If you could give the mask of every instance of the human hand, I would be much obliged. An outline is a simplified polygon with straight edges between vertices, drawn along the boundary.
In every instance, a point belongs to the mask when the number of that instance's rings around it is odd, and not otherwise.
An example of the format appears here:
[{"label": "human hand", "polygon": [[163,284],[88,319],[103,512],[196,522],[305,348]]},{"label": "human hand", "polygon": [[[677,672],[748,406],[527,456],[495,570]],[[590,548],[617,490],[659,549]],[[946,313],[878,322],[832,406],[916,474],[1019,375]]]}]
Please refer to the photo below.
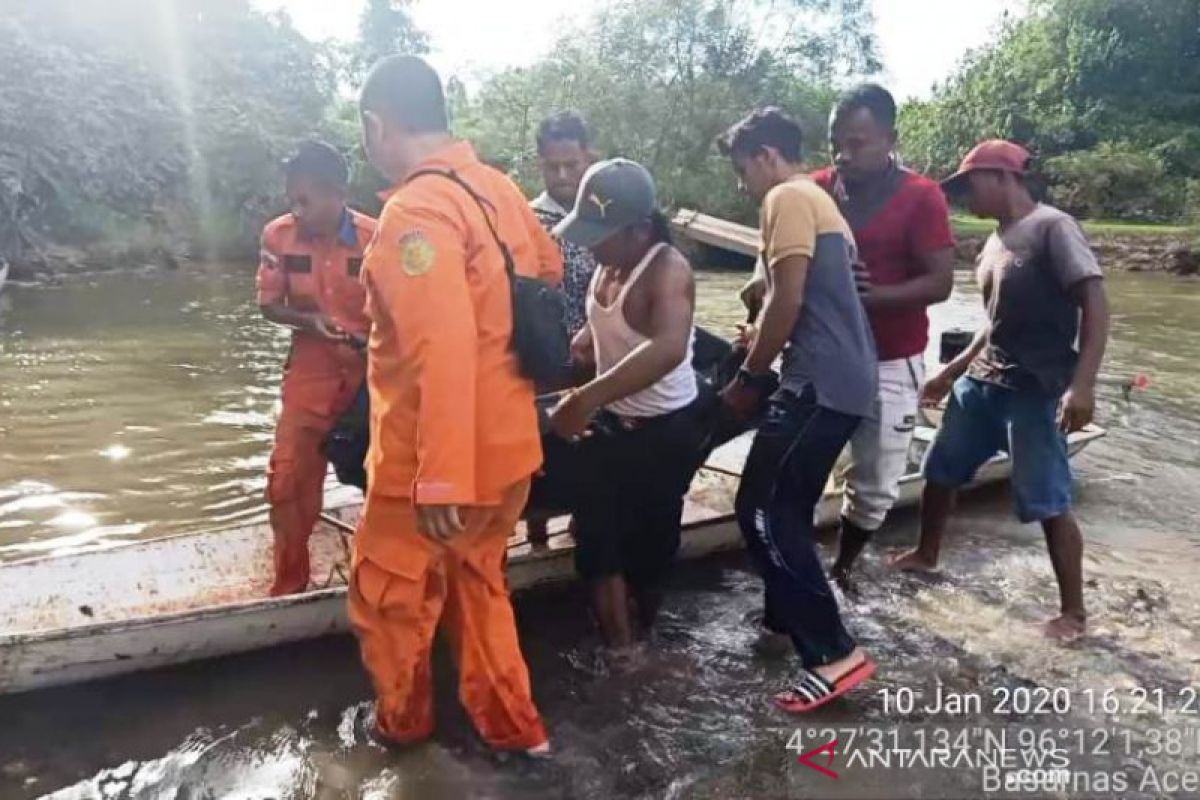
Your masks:
[{"label": "human hand", "polygon": [[568,391],[551,411],[549,419],[551,428],[556,435],[569,441],[575,441],[585,435],[592,418],[597,409],[588,402],[583,391]]},{"label": "human hand", "polygon": [[454,505],[416,505],[418,531],[427,536],[443,540],[447,540],[466,529],[461,520],[458,506]]},{"label": "human hand", "polygon": [[859,261],[855,261],[852,266],[855,283],[859,296],[865,300],[871,295],[872,285],[870,274],[865,263]]},{"label": "human hand", "polygon": [[744,422],[752,419],[758,410],[761,401],[760,392],[736,379],[729,382],[720,394],[721,401],[734,415],[738,420]]},{"label": "human hand", "polygon": [[322,313],[313,313],[309,319],[308,327],[310,331],[327,340],[338,342],[348,342],[349,336],[346,331],[333,319]]},{"label": "human hand", "polygon": [[941,404],[953,389],[954,377],[943,368],[928,378],[922,388],[920,394],[920,406],[926,408],[933,408]]},{"label": "human hand", "polygon": [[749,323],[745,323],[736,325],[737,331],[734,342],[734,346],[748,351],[752,348],[758,333],[757,326]]},{"label": "human hand", "polygon": [[756,316],[760,312],[764,302],[767,290],[766,280],[756,276],[746,283],[739,292],[739,298],[752,317]]},{"label": "human hand", "polygon": [[1059,413],[1059,426],[1063,433],[1067,434],[1081,430],[1093,421],[1095,409],[1095,397],[1094,388],[1090,386],[1073,386],[1068,389],[1062,400]]}]

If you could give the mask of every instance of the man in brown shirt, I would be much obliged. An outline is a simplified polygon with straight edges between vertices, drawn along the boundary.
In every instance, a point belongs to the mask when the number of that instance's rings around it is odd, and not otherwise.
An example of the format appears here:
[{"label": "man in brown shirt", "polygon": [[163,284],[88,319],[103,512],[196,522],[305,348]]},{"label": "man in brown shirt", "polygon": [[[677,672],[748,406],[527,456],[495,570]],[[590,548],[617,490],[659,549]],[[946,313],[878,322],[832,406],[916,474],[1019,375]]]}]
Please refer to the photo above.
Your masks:
[{"label": "man in brown shirt", "polygon": [[1108,310],[1101,270],[1077,222],[1063,211],[1035,202],[1024,183],[1029,153],[1016,144],[995,140],[979,144],[964,160],[960,171],[942,184],[948,193],[966,193],[973,212],[1000,222],[980,255],[977,274],[989,318],[969,348],[928,380],[921,401],[930,406],[951,395],[942,426],[926,458],[920,545],[895,563],[904,570],[936,569],[941,541],[957,489],[972,480],[978,468],[1000,450],[1011,455],[1013,493],[1021,522],[1041,522],[1060,589],[1061,615],[1045,625],[1048,637],[1071,640],[1085,633],[1082,569],[1082,535],[1071,511],[1071,475],[1064,436],[1091,423],[1095,406],[1094,387],[1107,340]]}]

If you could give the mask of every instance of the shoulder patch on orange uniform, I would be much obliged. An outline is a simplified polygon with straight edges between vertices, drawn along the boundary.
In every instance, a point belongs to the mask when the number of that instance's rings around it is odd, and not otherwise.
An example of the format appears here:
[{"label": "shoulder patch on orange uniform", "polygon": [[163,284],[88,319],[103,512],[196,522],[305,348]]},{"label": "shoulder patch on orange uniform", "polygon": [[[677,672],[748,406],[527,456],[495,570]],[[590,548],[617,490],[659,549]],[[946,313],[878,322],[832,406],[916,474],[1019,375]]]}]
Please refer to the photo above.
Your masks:
[{"label": "shoulder patch on orange uniform", "polygon": [[424,233],[418,230],[409,232],[402,236],[399,243],[402,268],[405,274],[415,277],[428,273],[434,267],[436,252],[433,244]]}]

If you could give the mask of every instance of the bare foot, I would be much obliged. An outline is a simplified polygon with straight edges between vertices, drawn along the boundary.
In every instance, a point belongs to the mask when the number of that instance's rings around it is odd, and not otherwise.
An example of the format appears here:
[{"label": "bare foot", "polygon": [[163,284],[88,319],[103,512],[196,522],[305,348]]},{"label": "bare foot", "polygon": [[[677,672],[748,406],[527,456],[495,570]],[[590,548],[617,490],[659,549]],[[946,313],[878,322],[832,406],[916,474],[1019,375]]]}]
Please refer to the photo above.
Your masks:
[{"label": "bare foot", "polygon": [[832,663],[811,668],[811,671],[821,676],[832,684],[845,675],[849,673],[862,664],[866,659],[866,654],[860,647],[856,647],[848,656]]},{"label": "bare foot", "polygon": [[646,664],[648,657],[646,649],[643,645],[636,643],[631,645],[606,649],[605,655],[610,671],[617,675],[626,675],[636,672]]},{"label": "bare foot", "polygon": [[931,573],[938,571],[938,565],[936,559],[930,559],[917,550],[913,550],[894,558],[890,562],[891,568],[907,572]]},{"label": "bare foot", "polygon": [[1043,633],[1045,637],[1066,644],[1077,640],[1086,634],[1086,617],[1075,614],[1064,614],[1049,621],[1043,627]]}]

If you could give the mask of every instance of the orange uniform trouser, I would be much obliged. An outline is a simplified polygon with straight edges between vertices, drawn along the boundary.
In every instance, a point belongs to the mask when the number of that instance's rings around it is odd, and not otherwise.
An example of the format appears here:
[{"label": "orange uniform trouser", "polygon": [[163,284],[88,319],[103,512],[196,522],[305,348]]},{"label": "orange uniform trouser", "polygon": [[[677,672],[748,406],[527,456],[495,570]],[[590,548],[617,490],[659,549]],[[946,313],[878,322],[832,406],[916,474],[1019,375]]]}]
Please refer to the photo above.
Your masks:
[{"label": "orange uniform trouser", "polygon": [[434,726],[431,663],[432,644],[439,622],[443,622],[460,673],[459,698],[483,739],[496,750],[523,750],[547,742],[547,735],[532,698],[529,675],[520,648],[505,573],[506,545],[528,497],[528,479],[506,489],[500,505],[462,509],[465,530],[445,543],[418,533],[412,500],[369,494],[356,540],[372,551],[370,543],[385,540],[387,549],[397,555],[386,568],[357,549],[349,594],[349,615],[376,692],[376,722],[380,735],[402,744],[429,738]]},{"label": "orange uniform trouser", "polygon": [[335,418],[292,406],[285,402],[277,426],[268,474],[267,498],[270,506],[270,521],[274,537],[275,578],[271,591],[272,596],[301,592],[307,587],[310,577],[310,567],[308,543],[322,509],[325,481],[328,465],[323,450],[324,439],[335,423]]}]

